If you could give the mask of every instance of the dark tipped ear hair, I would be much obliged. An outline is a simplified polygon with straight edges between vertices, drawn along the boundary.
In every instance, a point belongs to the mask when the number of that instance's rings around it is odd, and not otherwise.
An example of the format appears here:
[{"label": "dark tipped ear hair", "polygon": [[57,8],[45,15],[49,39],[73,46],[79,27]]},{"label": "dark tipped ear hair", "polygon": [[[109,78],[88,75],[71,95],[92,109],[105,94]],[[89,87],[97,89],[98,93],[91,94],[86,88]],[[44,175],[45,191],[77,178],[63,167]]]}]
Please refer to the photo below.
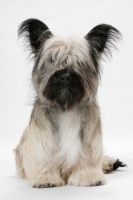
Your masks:
[{"label": "dark tipped ear hair", "polygon": [[36,57],[37,55],[37,54],[43,43],[52,36],[52,34],[47,26],[42,22],[36,19],[29,19],[25,21],[20,24],[18,31],[18,36],[20,37],[24,37],[28,43],[28,45],[30,45],[32,52]]},{"label": "dark tipped ear hair", "polygon": [[101,56],[103,54],[107,56],[111,55],[111,48],[116,48],[114,44],[114,42],[120,39],[121,38],[121,34],[117,29],[110,25],[104,24],[100,24],[92,29],[85,37],[89,43],[90,45],[91,56],[93,61],[96,68],[98,68],[98,63]]}]

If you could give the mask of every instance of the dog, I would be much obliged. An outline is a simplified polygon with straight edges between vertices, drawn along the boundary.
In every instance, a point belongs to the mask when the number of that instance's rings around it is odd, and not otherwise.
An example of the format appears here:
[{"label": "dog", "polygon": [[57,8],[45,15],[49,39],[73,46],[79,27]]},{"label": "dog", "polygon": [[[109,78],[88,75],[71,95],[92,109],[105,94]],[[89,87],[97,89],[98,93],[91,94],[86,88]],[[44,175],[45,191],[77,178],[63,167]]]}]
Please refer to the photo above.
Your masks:
[{"label": "dog", "polygon": [[104,24],[97,25],[84,37],[75,35],[65,39],[52,33],[44,23],[36,19],[28,19],[20,24],[18,31],[19,38],[23,37],[26,42],[29,46],[34,59],[34,65],[32,73],[32,82],[36,95],[29,123],[22,136],[15,150],[16,168],[20,178],[28,178],[32,187],[40,188],[55,187],[62,186],[66,184],[77,186],[96,186],[105,184],[105,179],[104,174],[125,166],[119,159],[103,155],[102,132],[102,127],[99,106],[97,100],[97,90],[100,78],[100,70],[101,72],[100,61],[105,54],[108,57],[111,53],[112,48],[116,48],[114,43],[121,38],[121,34],[117,29],[110,25]]}]

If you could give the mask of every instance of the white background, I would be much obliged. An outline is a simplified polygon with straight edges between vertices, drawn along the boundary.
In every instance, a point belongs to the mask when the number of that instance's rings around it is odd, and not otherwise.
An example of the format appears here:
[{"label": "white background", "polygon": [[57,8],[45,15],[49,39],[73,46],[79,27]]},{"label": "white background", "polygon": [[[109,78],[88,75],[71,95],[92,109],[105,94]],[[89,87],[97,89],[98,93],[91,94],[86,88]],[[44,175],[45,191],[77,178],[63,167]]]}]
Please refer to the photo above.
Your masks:
[{"label": "white background", "polygon": [[[34,199],[82,199],[120,199],[127,200],[133,198],[133,193],[132,189],[133,183],[133,108],[132,104],[133,100],[133,0],[33,0],[0,0],[0,181],[0,200]],[[105,151],[108,155],[119,157],[128,163],[128,168],[117,170],[119,171],[106,175],[107,183],[105,186],[97,187],[73,187],[67,186],[59,188],[47,189],[32,189],[27,180],[20,180],[15,173],[15,168],[13,150],[16,146],[25,127],[28,123],[32,106],[30,105],[33,99],[33,93],[30,86],[30,74],[32,69],[33,63],[27,59],[27,55],[17,37],[17,30],[20,23],[29,18],[36,18],[42,20],[50,28],[53,33],[61,35],[65,37],[74,34],[79,34],[84,36],[95,26],[101,23],[105,23],[110,24],[120,30],[123,36],[123,40],[118,45],[119,51],[113,53],[113,58],[109,61],[102,63],[103,71],[98,92],[98,97],[100,105],[103,124],[103,131]]]}]

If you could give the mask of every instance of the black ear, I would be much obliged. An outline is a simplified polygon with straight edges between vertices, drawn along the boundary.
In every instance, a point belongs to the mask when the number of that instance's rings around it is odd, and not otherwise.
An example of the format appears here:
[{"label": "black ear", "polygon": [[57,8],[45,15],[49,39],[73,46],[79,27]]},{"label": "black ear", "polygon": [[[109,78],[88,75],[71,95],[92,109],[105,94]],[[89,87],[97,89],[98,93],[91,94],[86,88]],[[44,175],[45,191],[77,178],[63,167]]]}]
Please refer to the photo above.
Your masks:
[{"label": "black ear", "polygon": [[120,39],[121,38],[121,34],[117,29],[110,25],[104,24],[100,24],[92,29],[85,37],[89,43],[90,47],[91,55],[95,66],[97,67],[98,63],[99,60],[102,54],[105,54],[108,58],[108,55],[111,55],[111,47],[116,48],[114,44],[114,42]]},{"label": "black ear", "polygon": [[52,34],[47,26],[42,22],[36,19],[29,19],[25,21],[20,24],[18,31],[18,36],[20,37],[24,37],[30,46],[32,50],[32,54],[33,52],[35,56],[36,56],[42,44],[48,39],[52,36]]}]

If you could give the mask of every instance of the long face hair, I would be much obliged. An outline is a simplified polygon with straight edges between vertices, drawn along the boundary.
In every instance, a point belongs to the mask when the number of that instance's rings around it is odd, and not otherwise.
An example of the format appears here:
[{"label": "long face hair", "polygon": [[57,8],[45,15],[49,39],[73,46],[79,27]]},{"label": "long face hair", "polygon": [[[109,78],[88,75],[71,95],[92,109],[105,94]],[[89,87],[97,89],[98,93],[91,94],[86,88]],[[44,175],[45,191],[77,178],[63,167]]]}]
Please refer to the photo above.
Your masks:
[{"label": "long face hair", "polygon": [[35,86],[39,96],[43,102],[49,101],[49,104],[56,105],[63,111],[72,109],[76,105],[78,105],[83,102],[90,98],[94,93],[96,89],[98,82],[98,75],[96,71],[90,56],[88,42],[84,38],[80,38],[76,36],[74,36],[65,41],[62,37],[54,36],[47,40],[42,48],[42,52],[41,53],[40,58],[36,64],[33,71],[33,82]]},{"label": "long face hair", "polygon": [[119,31],[110,25],[102,24],[95,27],[84,37],[72,36],[65,40],[61,37],[53,35],[47,26],[42,22],[38,20],[34,19],[28,19],[21,24],[19,28],[19,36],[24,36],[30,47],[35,59],[35,63],[33,69],[32,76],[32,80],[37,96],[42,103],[51,106],[57,106],[63,111],[72,109],[75,106],[90,101],[94,98],[96,93],[100,75],[100,60],[103,54],[107,56],[111,54],[111,47],[115,48],[114,41],[118,40],[121,35]]}]

